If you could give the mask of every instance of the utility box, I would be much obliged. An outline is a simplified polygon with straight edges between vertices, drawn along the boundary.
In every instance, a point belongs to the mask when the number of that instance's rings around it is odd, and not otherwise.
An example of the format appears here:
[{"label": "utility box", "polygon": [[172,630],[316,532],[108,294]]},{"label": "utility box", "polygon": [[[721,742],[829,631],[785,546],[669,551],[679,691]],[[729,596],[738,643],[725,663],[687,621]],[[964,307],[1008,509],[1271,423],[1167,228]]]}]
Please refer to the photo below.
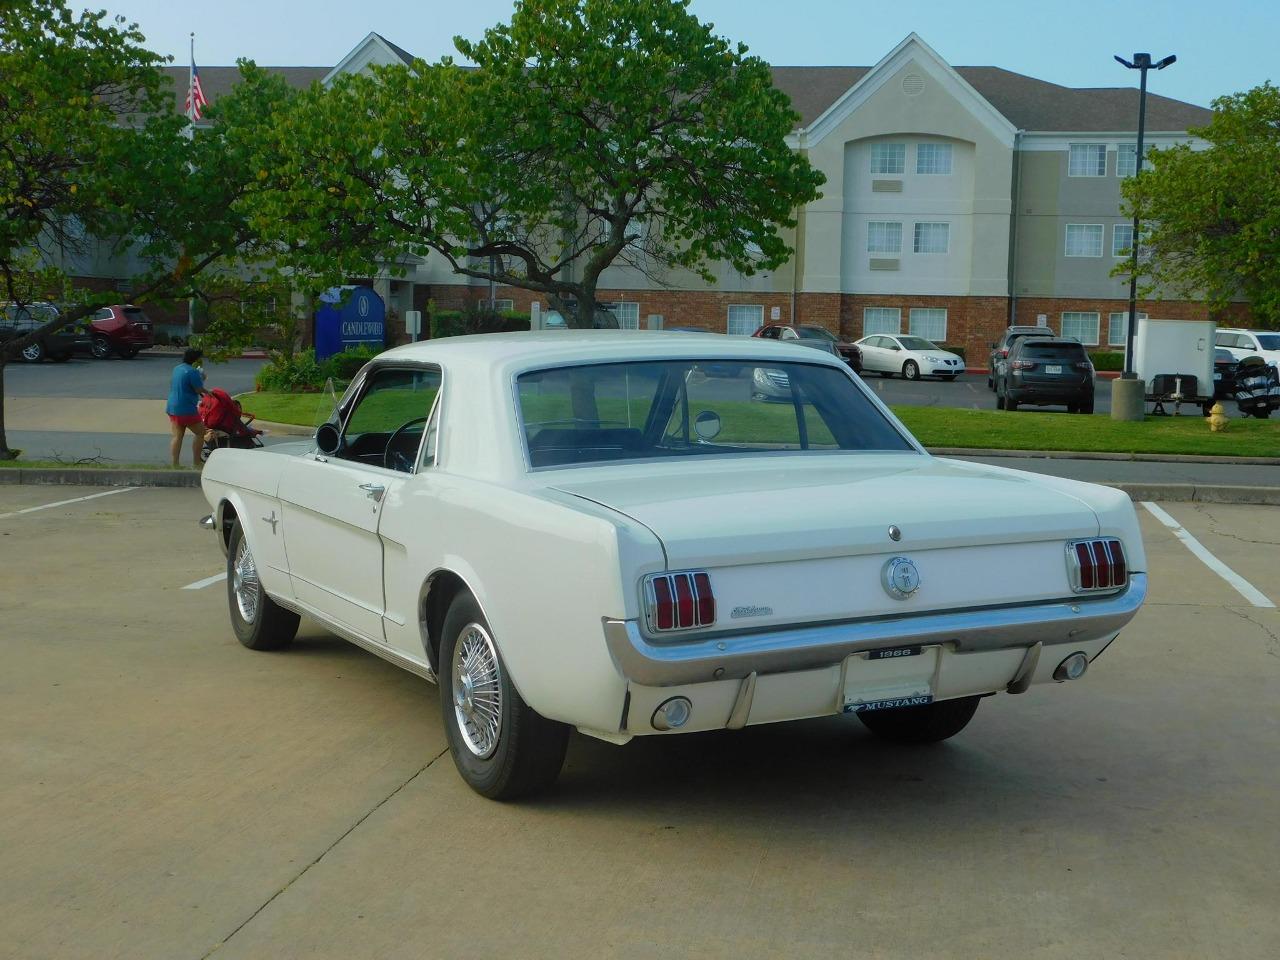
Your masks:
[{"label": "utility box", "polygon": [[[1176,382],[1172,378],[1184,378],[1179,403],[1212,403],[1216,324],[1212,321],[1191,321],[1152,319],[1139,319],[1134,338],[1133,368],[1146,385],[1145,393],[1149,399],[1172,398],[1170,384]],[[1190,383],[1190,377],[1195,377],[1194,389]]]},{"label": "utility box", "polygon": [[422,331],[421,325],[422,317],[421,311],[415,310],[406,310],[404,316],[405,320],[406,332],[412,342],[416,342],[420,338]]}]

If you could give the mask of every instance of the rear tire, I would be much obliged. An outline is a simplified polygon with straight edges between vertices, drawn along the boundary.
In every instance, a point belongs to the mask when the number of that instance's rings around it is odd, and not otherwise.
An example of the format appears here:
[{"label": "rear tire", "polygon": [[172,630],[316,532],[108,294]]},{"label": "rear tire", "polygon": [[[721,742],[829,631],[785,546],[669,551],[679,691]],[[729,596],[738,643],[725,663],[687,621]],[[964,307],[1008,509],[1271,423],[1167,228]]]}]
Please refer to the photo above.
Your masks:
[{"label": "rear tire", "polygon": [[259,651],[275,650],[287,647],[296,635],[300,619],[299,615],[276,604],[266,593],[259,579],[255,562],[237,518],[231,533],[227,557],[227,586],[231,623],[238,639],[247,648]]},{"label": "rear tire", "polygon": [[511,680],[479,605],[469,593],[463,592],[453,600],[443,622],[438,663],[442,717],[455,767],[466,783],[478,793],[493,800],[510,800],[543,791],[554,783],[563,765],[570,730],[567,725],[541,717],[523,701]]},{"label": "rear tire", "polygon": [[92,338],[91,345],[91,350],[92,356],[98,359],[108,359],[112,352],[110,342],[107,337],[101,335],[97,335]]},{"label": "rear tire", "polygon": [[123,350],[120,355],[124,359],[132,359],[137,356],[141,349],[134,347]]},{"label": "rear tire", "polygon": [[920,378],[919,366],[913,361],[909,360],[904,363],[902,370],[903,378],[909,381],[914,381]]},{"label": "rear tire", "polygon": [[1079,407],[1080,412],[1087,415],[1092,415],[1095,410],[1095,402],[1093,398],[1091,398],[1086,401],[1082,402]]},{"label": "rear tire", "polygon": [[921,706],[896,708],[856,714],[860,721],[874,734],[892,742],[906,744],[924,744],[940,742],[957,734],[966,727],[976,712],[980,698],[975,696],[936,702]]}]

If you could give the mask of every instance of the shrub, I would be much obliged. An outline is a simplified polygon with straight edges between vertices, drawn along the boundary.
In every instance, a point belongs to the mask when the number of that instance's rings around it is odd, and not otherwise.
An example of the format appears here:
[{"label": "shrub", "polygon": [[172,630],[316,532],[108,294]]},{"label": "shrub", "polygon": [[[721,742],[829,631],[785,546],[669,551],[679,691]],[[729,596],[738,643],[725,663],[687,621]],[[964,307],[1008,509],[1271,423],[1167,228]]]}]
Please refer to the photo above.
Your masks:
[{"label": "shrub", "polygon": [[468,305],[464,310],[434,310],[430,317],[430,334],[432,338],[485,333],[522,331],[531,329],[529,315],[513,311],[494,312],[475,305]]},{"label": "shrub", "polygon": [[1091,352],[1090,358],[1096,370],[1103,371],[1122,371],[1124,367],[1124,352],[1106,351]]},{"label": "shrub", "polygon": [[329,374],[326,367],[316,361],[313,349],[298,352],[291,357],[277,356],[259,371],[255,379],[256,389],[283,392],[312,392],[321,390]]},{"label": "shrub", "polygon": [[322,365],[327,375],[332,377],[336,380],[350,381],[367,362],[382,352],[382,348],[362,345],[345,350],[328,358]]},{"label": "shrub", "polygon": [[154,346],[166,346],[170,345],[171,339],[169,333],[164,330],[155,330],[153,337]]}]

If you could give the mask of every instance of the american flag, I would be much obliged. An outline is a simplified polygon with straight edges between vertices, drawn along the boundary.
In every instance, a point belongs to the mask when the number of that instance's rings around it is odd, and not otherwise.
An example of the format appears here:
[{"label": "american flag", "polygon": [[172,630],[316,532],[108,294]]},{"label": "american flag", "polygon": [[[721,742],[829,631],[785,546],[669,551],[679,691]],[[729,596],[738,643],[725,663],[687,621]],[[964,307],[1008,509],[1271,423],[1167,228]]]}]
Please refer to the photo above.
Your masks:
[{"label": "american flag", "polygon": [[186,113],[189,119],[198,120],[202,119],[201,108],[208,105],[208,101],[205,96],[202,89],[197,68],[193,58],[191,67],[189,88],[186,100]]}]

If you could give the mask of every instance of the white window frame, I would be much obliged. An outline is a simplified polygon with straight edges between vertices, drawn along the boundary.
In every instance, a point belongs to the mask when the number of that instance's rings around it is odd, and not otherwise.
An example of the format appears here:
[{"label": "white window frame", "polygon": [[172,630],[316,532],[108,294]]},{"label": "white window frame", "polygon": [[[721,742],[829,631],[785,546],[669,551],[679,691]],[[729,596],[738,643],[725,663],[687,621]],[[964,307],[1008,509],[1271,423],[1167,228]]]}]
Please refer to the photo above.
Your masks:
[{"label": "white window frame", "polygon": [[[1137,143],[1123,143],[1116,146],[1116,174],[1118,178],[1126,178],[1136,175],[1137,151]],[[1122,170],[1122,157],[1128,157]]]},{"label": "white window frame", "polygon": [[[1064,311],[1060,317],[1060,333],[1065,338],[1074,338],[1084,345],[1095,346],[1099,344],[1100,320],[1100,313],[1096,311]],[[1086,318],[1092,318],[1092,339],[1077,336],[1067,331],[1066,324],[1069,316],[1073,322],[1085,322]]]},{"label": "white window frame", "polygon": [[[863,314],[863,336],[877,335],[896,336],[901,334],[901,309],[894,307],[864,307]],[[874,317],[877,322],[889,320],[891,315],[895,325],[894,329],[870,329],[869,324]]]},{"label": "white window frame", "polygon": [[[913,253],[923,255],[945,255],[949,253],[949,221],[919,221],[914,223],[913,230]],[[941,227],[944,240],[943,248],[939,250],[921,250],[921,227]]]},{"label": "white window frame", "polygon": [[[870,145],[870,173],[874,175],[903,175],[905,171],[905,164],[906,144],[894,142],[875,142]],[[887,164],[883,162],[891,157],[897,162]]]},{"label": "white window frame", "polygon": [[[1073,143],[1069,145],[1068,168],[1068,177],[1098,178],[1106,176],[1106,143]],[[1099,168],[1096,155],[1101,150],[1101,163]],[[1080,151],[1080,160],[1077,164],[1077,151]],[[1089,150],[1089,154],[1083,154],[1085,150]]]},{"label": "white window frame", "polygon": [[[1070,258],[1098,258],[1103,256],[1103,249],[1105,237],[1105,226],[1101,224],[1075,223],[1068,223],[1065,230],[1064,245],[1064,256]],[[1089,235],[1096,233],[1097,238],[1096,247],[1096,253],[1073,253],[1071,240],[1073,228],[1087,230]],[[1095,249],[1095,245],[1090,244],[1089,249]]]},{"label": "white window frame", "polygon": [[614,301],[601,304],[613,313],[618,322],[620,329],[640,330],[640,322],[639,303],[630,301]]},{"label": "white window frame", "polygon": [[[1132,224],[1118,223],[1113,225],[1111,251],[1113,258],[1128,258],[1132,256],[1133,238],[1133,231]],[[1122,245],[1119,241],[1119,230],[1126,230],[1128,234],[1128,241]]]},{"label": "white window frame", "polygon": [[[948,313],[947,308],[910,308],[908,320],[908,335],[918,336],[938,344],[945,343],[947,335]],[[917,322],[936,322],[939,318],[940,314],[941,326],[941,332],[935,335],[930,332],[917,329]]]},{"label": "white window frame", "polygon": [[[953,145],[949,143],[921,142],[916,145],[916,158],[915,171],[917,175],[929,176],[938,175],[947,176],[951,175],[953,167]],[[923,155],[926,151],[933,155],[933,160],[926,169],[922,164]],[[945,157],[945,163],[939,162]]]},{"label": "white window frame", "polygon": [[[760,304],[731,304],[727,306],[726,325],[726,331],[728,335],[737,335],[750,336],[764,325],[764,306]],[[734,311],[756,311],[754,326],[744,332],[734,331]],[[737,318],[741,321],[741,315]]]},{"label": "white window frame", "polygon": [[[900,254],[902,247],[902,221],[868,221],[867,228],[867,243],[866,248],[868,253],[877,254]],[[882,235],[892,235],[895,231],[891,228],[896,228],[896,244],[891,247],[884,243],[877,245],[873,239],[876,232],[875,228],[883,228]]]},{"label": "white window frame", "polygon": [[[1116,312],[1109,312],[1108,317],[1108,346],[1117,347],[1122,347],[1126,345],[1127,322],[1128,310]],[[1137,320],[1145,320],[1149,316],[1144,312],[1137,312]]]}]

